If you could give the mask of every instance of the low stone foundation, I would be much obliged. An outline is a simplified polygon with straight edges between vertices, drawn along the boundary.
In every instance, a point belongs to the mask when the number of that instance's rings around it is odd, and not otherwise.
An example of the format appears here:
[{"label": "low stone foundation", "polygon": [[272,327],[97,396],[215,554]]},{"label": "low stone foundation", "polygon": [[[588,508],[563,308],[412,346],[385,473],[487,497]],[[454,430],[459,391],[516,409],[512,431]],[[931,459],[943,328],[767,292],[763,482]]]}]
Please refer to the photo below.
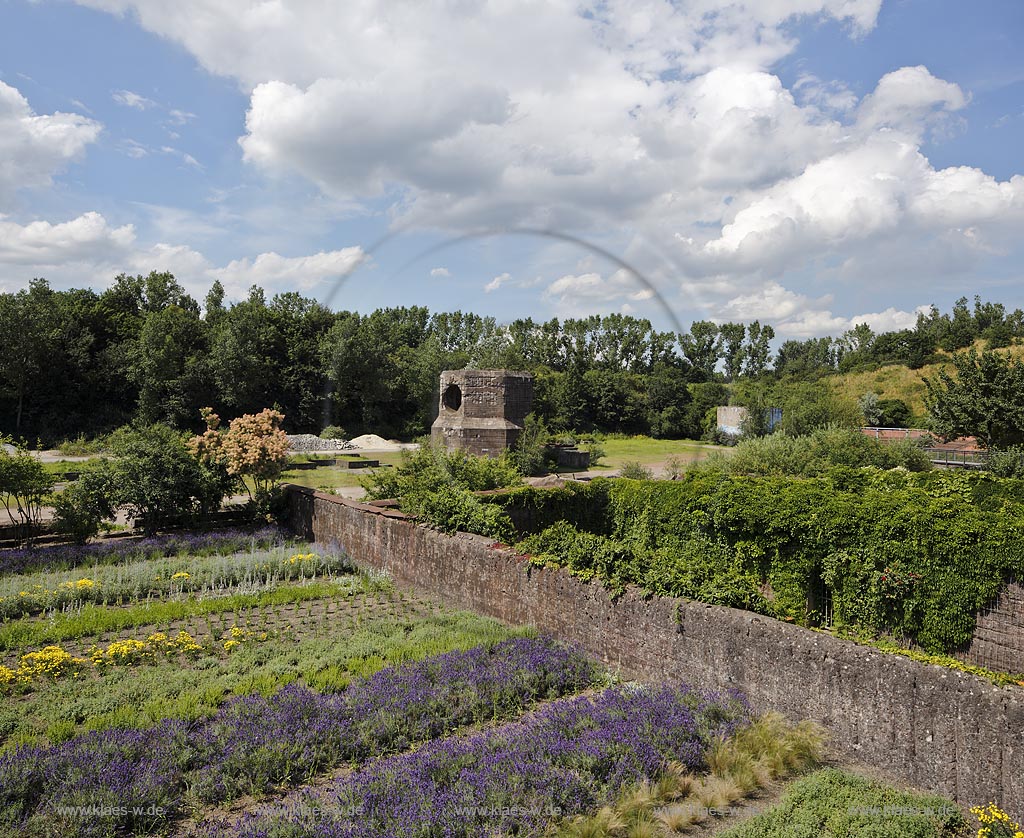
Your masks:
[{"label": "low stone foundation", "polygon": [[892,655],[752,613],[629,590],[614,601],[599,583],[587,583],[560,570],[531,567],[521,556],[482,537],[468,534],[447,535],[419,525],[393,508],[368,505],[298,487],[289,487],[291,524],[297,533],[324,543],[336,542],[362,565],[387,570],[399,582],[433,594],[448,604],[517,624],[528,623],[566,641],[576,643],[609,666],[630,676],[684,681],[710,689],[739,688],[759,711],[776,710],[793,719],[815,719],[831,732],[833,750],[879,768],[896,780],[950,796],[966,806],[995,800],[1017,817],[1024,817],[1024,688],[999,688],[978,677]]}]

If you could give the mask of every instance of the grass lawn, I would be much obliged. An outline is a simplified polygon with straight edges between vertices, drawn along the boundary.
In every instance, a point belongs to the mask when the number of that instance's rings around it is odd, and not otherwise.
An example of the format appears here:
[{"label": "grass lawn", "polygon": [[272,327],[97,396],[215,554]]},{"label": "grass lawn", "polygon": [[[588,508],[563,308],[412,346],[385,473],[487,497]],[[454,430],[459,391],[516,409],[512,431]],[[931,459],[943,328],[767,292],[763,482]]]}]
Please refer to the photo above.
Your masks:
[{"label": "grass lawn", "polygon": [[[880,369],[824,376],[821,381],[831,387],[836,394],[849,400],[855,401],[868,392],[876,392],[881,399],[900,399],[907,404],[914,416],[914,427],[923,427],[927,412],[925,405],[926,388],[923,379],[935,377],[940,370],[950,368],[950,364],[942,361],[913,370],[903,365],[884,366]],[[995,351],[1018,359],[1024,358],[1024,346],[1018,345]],[[979,339],[971,348],[979,352],[985,350],[985,342]],[[935,354],[940,357],[950,354],[939,351]]]},{"label": "grass lawn", "polygon": [[605,455],[595,469],[619,469],[625,462],[635,461],[645,465],[662,464],[669,459],[675,457],[686,463],[705,459],[712,451],[723,450],[722,447],[691,440],[667,440],[639,436],[624,438],[608,438],[601,441],[600,445],[605,451]]},{"label": "grass lawn", "polygon": [[[360,486],[359,478],[369,473],[367,469],[350,470],[339,466],[324,466],[312,470],[304,469],[291,469],[284,471],[281,481],[311,488],[328,490],[336,488]],[[388,452],[368,452],[363,455],[366,459],[378,460],[382,467],[401,465],[403,452]],[[304,456],[293,457],[292,462],[308,462],[317,459]]]},{"label": "grass lawn", "polygon": [[366,474],[366,470],[353,471],[332,467],[325,467],[314,470],[296,470],[286,471],[281,478],[281,482],[317,489],[330,490],[336,488],[360,486],[358,476]]},{"label": "grass lawn", "polygon": [[43,470],[59,480],[65,479],[65,475],[69,473],[82,473],[95,470],[107,458],[101,457],[90,457],[89,459],[83,460],[59,460],[54,462],[42,461]]}]

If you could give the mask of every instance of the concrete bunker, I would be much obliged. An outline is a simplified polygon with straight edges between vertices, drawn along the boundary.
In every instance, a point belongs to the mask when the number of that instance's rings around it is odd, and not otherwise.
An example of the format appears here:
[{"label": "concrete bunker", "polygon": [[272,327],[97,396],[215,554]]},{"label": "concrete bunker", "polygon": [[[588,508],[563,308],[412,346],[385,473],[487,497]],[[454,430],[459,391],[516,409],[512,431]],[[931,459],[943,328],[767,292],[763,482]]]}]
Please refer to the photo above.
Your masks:
[{"label": "concrete bunker", "polygon": [[449,449],[463,449],[475,455],[496,457],[515,443],[523,429],[526,415],[531,411],[533,393],[533,376],[529,373],[504,370],[466,370],[443,371],[440,377],[439,413],[431,429],[432,441]]}]

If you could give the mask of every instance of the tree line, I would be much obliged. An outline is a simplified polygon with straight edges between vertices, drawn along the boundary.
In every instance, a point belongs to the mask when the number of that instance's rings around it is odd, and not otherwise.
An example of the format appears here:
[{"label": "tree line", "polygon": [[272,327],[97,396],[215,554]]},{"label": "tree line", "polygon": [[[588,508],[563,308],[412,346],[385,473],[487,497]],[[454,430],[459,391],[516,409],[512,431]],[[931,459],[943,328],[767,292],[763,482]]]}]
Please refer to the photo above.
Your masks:
[{"label": "tree line", "polygon": [[227,305],[223,286],[216,281],[200,306],[168,272],[154,272],[146,276],[119,275],[107,290],[55,290],[40,278],[18,293],[0,295],[0,324],[6,347],[0,355],[0,433],[48,445],[80,435],[99,436],[126,424],[148,425],[158,422],[195,433],[203,427],[200,410],[208,405],[227,418],[273,407],[285,415],[289,433],[318,432],[327,425],[339,425],[352,435],[371,431],[385,436],[412,437],[426,432],[436,413],[438,375],[444,369],[468,367],[526,369],[536,376],[535,413],[552,429],[645,433],[663,437],[701,437],[709,409],[729,400],[724,382],[816,379],[823,374],[896,362],[920,367],[938,348],[957,349],[981,337],[997,347],[1024,335],[1024,314],[976,299],[973,311],[960,299],[951,314],[922,313],[915,329],[876,335],[865,323],[839,337],[784,342],[776,357],[770,349],[776,333],[770,324],[694,322],[685,334],[656,330],[647,319],[618,314],[544,321],[522,318],[505,324],[470,312],[431,312],[420,306],[380,309],[368,314],[331,310],[293,291],[268,298],[254,285],[246,299]]}]

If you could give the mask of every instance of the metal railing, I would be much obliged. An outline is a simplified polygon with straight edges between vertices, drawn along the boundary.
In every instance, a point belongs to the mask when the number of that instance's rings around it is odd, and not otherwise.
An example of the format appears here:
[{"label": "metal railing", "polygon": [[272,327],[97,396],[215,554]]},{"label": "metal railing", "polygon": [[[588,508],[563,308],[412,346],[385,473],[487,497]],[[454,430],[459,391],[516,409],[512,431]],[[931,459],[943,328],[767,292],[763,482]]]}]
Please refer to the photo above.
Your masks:
[{"label": "metal railing", "polygon": [[933,464],[946,467],[979,469],[985,468],[988,458],[988,453],[984,451],[972,450],[952,450],[941,448],[929,448],[923,449]]}]

